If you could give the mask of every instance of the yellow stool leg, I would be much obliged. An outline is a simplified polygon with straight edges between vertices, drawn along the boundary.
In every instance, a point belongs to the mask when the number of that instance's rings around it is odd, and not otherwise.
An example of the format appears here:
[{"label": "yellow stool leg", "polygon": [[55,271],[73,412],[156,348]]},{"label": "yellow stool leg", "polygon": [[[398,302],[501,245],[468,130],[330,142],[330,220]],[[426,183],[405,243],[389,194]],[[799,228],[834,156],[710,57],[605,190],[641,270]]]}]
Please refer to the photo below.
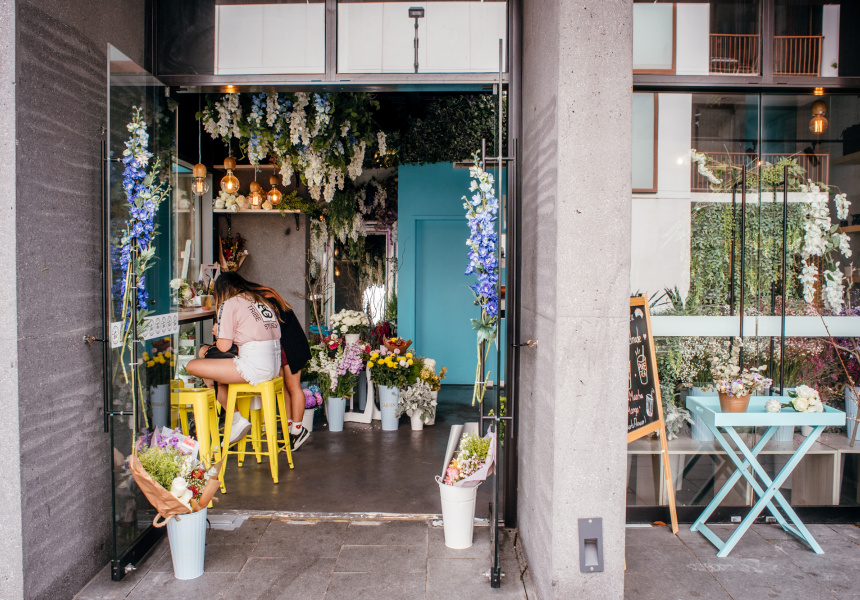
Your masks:
[{"label": "yellow stool leg", "polygon": [[208,467],[213,464],[212,457],[209,420],[208,399],[207,395],[197,393],[193,393],[192,405],[197,435],[197,439],[200,444],[199,454],[203,463]]},{"label": "yellow stool leg", "polygon": [[278,483],[278,453],[277,430],[276,417],[277,419],[275,394],[273,386],[269,385],[264,387],[262,396],[263,402],[263,415],[265,423],[268,452],[270,467],[274,483]]},{"label": "yellow stool leg", "polygon": [[[249,406],[250,402],[248,396],[238,396],[237,401],[238,409],[241,415],[246,419],[250,420],[250,413]],[[236,451],[238,458],[238,466],[241,467],[243,465],[247,449],[247,443],[250,437],[246,435],[243,439],[237,442],[238,445]]]},{"label": "yellow stool leg", "polygon": [[220,439],[218,425],[218,412],[213,404],[218,404],[214,392],[210,392],[207,396],[207,408],[209,416],[209,422],[210,442],[214,451],[214,458],[216,462],[221,459]]},{"label": "yellow stool leg", "polygon": [[187,436],[189,435],[189,425],[187,409],[188,410],[187,404],[180,407],[180,419],[181,423],[182,433]]},{"label": "yellow stool leg", "polygon": [[[225,458],[229,456],[229,442],[231,435],[232,421],[236,406],[236,391],[232,387],[228,389],[228,397],[225,417],[223,454]],[[226,487],[224,481],[224,476],[227,460],[223,460],[220,471],[221,487],[221,494],[226,493]]]},{"label": "yellow stool leg", "polygon": [[282,386],[278,391],[277,395],[284,438],[284,447],[290,470],[294,468],[289,435],[289,423],[286,416],[285,403],[285,392]]}]

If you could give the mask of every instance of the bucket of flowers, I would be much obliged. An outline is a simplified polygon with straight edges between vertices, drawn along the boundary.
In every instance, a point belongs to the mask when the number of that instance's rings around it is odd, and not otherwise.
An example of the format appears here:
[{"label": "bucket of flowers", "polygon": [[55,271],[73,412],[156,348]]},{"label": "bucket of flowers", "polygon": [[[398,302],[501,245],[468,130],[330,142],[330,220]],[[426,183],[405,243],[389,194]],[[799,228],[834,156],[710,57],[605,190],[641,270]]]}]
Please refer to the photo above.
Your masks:
[{"label": "bucket of flowers", "polygon": [[[343,430],[346,397],[351,396],[359,375],[364,366],[361,357],[361,348],[359,344],[339,345],[336,340],[331,340],[326,348],[317,349],[312,355],[308,370],[317,374],[323,398],[326,403],[330,431],[339,432]],[[334,348],[330,346],[334,341]]]},{"label": "bucket of flowers", "polygon": [[772,384],[772,380],[764,377],[759,373],[767,367],[763,366],[742,369],[739,365],[742,342],[741,338],[735,338],[732,343],[731,350],[728,358],[718,349],[714,352],[711,361],[711,372],[715,387],[719,395],[721,410],[725,412],[746,412],[749,404],[750,396],[767,388]]},{"label": "bucket of flowers", "polygon": [[347,344],[353,344],[359,341],[361,333],[365,331],[369,325],[369,320],[365,312],[344,309],[333,315],[330,320],[330,326],[332,330],[344,336]]},{"label": "bucket of flowers", "polygon": [[158,528],[167,526],[175,577],[179,579],[193,579],[202,575],[203,571],[207,517],[207,508],[220,484],[218,479],[221,463],[208,467],[198,459],[199,444],[194,439],[164,427],[151,434],[140,438],[129,458],[129,469],[137,485],[157,512],[153,525]]},{"label": "bucket of flowers", "polygon": [[410,417],[412,430],[422,430],[426,420],[435,416],[436,402],[432,395],[430,385],[426,382],[419,378],[417,382],[400,393],[395,416],[399,419],[401,415],[405,414]]},{"label": "bucket of flowers", "polygon": [[143,353],[142,357],[145,362],[147,383],[149,390],[150,405],[152,413],[153,423],[156,428],[169,424],[170,400],[170,394],[169,385],[173,368],[175,364],[175,357],[169,346],[164,352],[155,352],[151,355],[147,352]]},{"label": "bucket of flowers", "polygon": [[376,351],[372,352],[366,366],[370,371],[371,380],[379,386],[380,409],[382,416],[382,429],[386,431],[395,431],[398,427],[398,418],[397,413],[399,391],[413,385],[418,379],[423,362],[409,351],[402,355],[391,352],[387,352],[383,347]]},{"label": "bucket of flowers", "polygon": [[316,408],[322,404],[323,400],[320,387],[315,383],[309,385],[305,389],[303,386],[303,391],[305,398],[305,409],[302,424],[307,431],[313,431],[313,424]]},{"label": "bucket of flowers", "polygon": [[477,423],[468,423],[464,425],[454,425],[451,429],[442,475],[435,478],[440,489],[445,540],[447,548],[462,549],[471,547],[473,538],[473,528],[477,491],[477,487],[494,471],[495,453],[495,434],[492,429],[482,438]]},{"label": "bucket of flowers", "polygon": [[435,425],[436,408],[438,401],[438,393],[441,389],[441,381],[446,378],[447,371],[447,367],[441,367],[437,375],[435,370],[436,364],[435,360],[424,358],[424,364],[419,375],[421,380],[427,383],[430,387],[433,404],[432,413],[423,420],[425,425]]}]

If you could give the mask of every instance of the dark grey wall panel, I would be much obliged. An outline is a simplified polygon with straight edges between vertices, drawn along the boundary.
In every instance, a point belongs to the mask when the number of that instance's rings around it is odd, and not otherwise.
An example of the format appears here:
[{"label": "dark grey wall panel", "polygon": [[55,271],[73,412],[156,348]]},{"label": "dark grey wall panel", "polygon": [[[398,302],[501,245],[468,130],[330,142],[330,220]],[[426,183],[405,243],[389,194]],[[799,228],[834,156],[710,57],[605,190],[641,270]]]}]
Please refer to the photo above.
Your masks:
[{"label": "dark grey wall panel", "polygon": [[25,599],[70,599],[109,559],[111,524],[109,439],[102,429],[101,349],[82,344],[82,335],[100,332],[100,132],[106,121],[106,43],[111,42],[138,63],[144,63],[146,6],[143,1],[60,1],[18,2],[17,7],[17,250],[19,389]]}]

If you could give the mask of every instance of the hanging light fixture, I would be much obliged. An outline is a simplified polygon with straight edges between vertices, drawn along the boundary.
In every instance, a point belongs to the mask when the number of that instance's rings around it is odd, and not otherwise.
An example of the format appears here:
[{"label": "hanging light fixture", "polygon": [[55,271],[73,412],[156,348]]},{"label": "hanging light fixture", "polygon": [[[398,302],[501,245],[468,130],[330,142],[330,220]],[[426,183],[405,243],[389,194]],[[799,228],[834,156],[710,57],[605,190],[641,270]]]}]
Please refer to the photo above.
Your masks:
[{"label": "hanging light fixture", "polygon": [[227,170],[227,174],[221,179],[221,190],[229,194],[236,194],[239,190],[239,179],[234,175],[233,171],[236,167],[236,160],[231,155],[224,159],[224,168]]},{"label": "hanging light fixture", "polygon": [[279,181],[278,177],[275,174],[269,177],[269,181],[272,187],[266,196],[266,199],[273,207],[277,205],[281,202],[283,195],[277,188]]},{"label": "hanging light fixture", "polygon": [[192,194],[197,197],[203,196],[209,189],[209,185],[207,181],[207,169],[202,163],[201,135],[202,122],[202,118],[198,120],[198,164],[194,165],[192,172],[193,178],[191,188]]},{"label": "hanging light fixture", "polygon": [[827,131],[828,125],[828,121],[824,115],[826,114],[826,104],[822,101],[817,101],[812,104],[811,110],[813,116],[809,123],[809,128],[812,133],[821,134]]},{"label": "hanging light fixture", "polygon": [[256,180],[256,169],[255,172],[255,181],[251,182],[250,187],[250,193],[248,197],[251,202],[251,209],[261,209],[264,200],[262,193],[262,187]]}]

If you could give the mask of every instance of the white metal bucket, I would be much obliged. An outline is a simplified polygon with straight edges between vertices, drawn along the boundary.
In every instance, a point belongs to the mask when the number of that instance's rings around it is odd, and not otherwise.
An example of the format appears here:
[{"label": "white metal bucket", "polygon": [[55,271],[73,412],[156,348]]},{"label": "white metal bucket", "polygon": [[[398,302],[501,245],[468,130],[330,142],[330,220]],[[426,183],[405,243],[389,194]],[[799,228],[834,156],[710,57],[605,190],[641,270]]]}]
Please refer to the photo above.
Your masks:
[{"label": "white metal bucket", "polygon": [[313,430],[313,425],[316,408],[306,408],[303,414],[302,425],[307,431],[312,432]]},{"label": "white metal bucket", "polygon": [[440,490],[445,542],[446,546],[453,549],[465,549],[471,547],[473,542],[473,531],[477,491],[478,486],[472,487],[458,487],[444,484],[437,475],[437,480]]},{"label": "white metal bucket", "polygon": [[168,535],[175,577],[181,580],[195,579],[204,573],[204,560],[208,509],[204,508],[198,512],[177,516],[167,522]]}]

